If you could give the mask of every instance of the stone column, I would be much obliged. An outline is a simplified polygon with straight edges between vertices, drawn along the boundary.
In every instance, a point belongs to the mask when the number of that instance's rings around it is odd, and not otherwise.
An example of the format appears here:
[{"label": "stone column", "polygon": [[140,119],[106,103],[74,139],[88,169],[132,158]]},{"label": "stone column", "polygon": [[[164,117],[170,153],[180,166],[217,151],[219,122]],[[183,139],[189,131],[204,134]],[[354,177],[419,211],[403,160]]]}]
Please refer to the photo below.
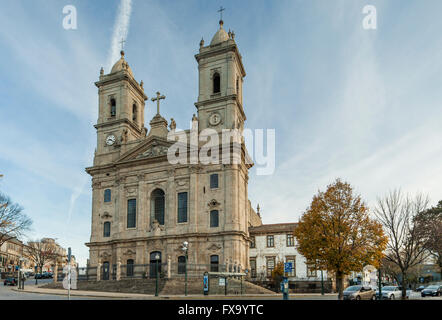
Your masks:
[{"label": "stone column", "polygon": [[54,268],[53,277],[53,281],[54,283],[57,282],[58,274],[58,265],[56,261]]},{"label": "stone column", "polygon": [[101,279],[101,263],[98,263],[97,266],[97,271],[96,273],[97,277],[96,281],[100,281]]},{"label": "stone column", "polygon": [[119,281],[121,280],[121,261],[122,260],[118,259],[117,266],[116,280]]},{"label": "stone column", "polygon": [[172,256],[168,255],[167,260],[167,278],[170,279],[171,277],[171,257]]}]

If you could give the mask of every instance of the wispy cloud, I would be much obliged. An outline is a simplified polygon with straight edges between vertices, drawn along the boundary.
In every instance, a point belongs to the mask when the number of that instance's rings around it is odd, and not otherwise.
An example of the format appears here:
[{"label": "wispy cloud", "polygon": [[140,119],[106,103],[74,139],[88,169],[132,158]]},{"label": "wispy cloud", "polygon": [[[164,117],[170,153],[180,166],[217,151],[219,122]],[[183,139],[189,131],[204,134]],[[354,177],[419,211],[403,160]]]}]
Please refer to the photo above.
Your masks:
[{"label": "wispy cloud", "polygon": [[108,61],[107,68],[110,72],[113,64],[117,61],[119,57],[119,53],[121,49],[121,41],[126,40],[128,35],[130,23],[132,8],[132,0],[121,0],[119,5],[117,14],[117,18],[115,22],[112,37],[111,47],[110,49]]}]

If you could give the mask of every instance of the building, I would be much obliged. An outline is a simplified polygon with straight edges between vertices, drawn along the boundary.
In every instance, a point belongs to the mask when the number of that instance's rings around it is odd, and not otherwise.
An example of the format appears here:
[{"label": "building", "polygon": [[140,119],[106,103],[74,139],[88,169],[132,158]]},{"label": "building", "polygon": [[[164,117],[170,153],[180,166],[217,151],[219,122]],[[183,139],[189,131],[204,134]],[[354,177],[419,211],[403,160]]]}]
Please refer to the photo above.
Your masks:
[{"label": "building", "polygon": [[[314,263],[309,263],[296,249],[295,239],[293,233],[297,223],[281,223],[279,224],[269,224],[249,227],[249,231],[251,240],[250,247],[250,276],[252,280],[265,281],[271,278],[271,274],[277,263],[282,262],[291,262],[293,267],[292,272],[286,274],[291,282],[303,280],[312,281],[321,281],[321,272],[316,270]],[[327,280],[327,272],[323,271],[323,278]]]},{"label": "building", "polygon": [[[168,134],[175,132],[176,124],[172,118],[168,128],[168,121],[161,116],[160,103],[165,97],[158,93],[154,96],[157,112],[151,121],[149,131],[145,126],[144,116],[145,102],[148,98],[145,92],[155,93],[155,88],[145,89],[142,81],[137,82],[122,50],[120,60],[116,62],[109,74],[105,74],[102,68],[97,83],[99,98],[99,117],[95,127],[97,131],[97,144],[93,165],[85,170],[92,176],[92,214],[90,242],[86,244],[90,251],[90,267],[101,267],[104,273],[117,264],[130,265],[140,265],[170,262],[176,264],[184,262],[183,242],[188,241],[188,265],[202,265],[211,270],[243,270],[249,267],[249,226],[261,225],[261,219],[252,208],[248,199],[248,171],[251,166],[244,142],[229,142],[228,149],[238,150],[238,163],[169,163],[167,152],[174,142],[167,140]],[[201,39],[199,51],[195,56],[199,72],[199,89],[192,129],[199,134],[205,129],[213,129],[219,137],[223,129],[236,130],[242,132],[246,118],[243,102],[242,86],[246,74],[233,32],[226,32],[220,20],[219,28],[208,46]],[[189,159],[194,151],[200,153],[204,144],[200,141],[194,150],[186,148],[185,158]],[[183,133],[188,142],[192,132],[191,128]],[[217,148],[209,157],[213,159],[222,150]]]}]

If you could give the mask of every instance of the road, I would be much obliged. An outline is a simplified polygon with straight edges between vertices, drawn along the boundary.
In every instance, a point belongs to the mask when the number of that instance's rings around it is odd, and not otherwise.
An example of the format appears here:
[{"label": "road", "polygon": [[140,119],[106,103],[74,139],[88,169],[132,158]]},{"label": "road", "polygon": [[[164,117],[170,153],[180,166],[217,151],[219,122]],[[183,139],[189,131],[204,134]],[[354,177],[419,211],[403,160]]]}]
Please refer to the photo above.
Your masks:
[{"label": "road", "polygon": [[[66,296],[57,295],[53,295],[39,294],[33,293],[19,292],[12,289],[17,287],[7,286],[3,286],[3,279],[0,284],[0,300],[67,300]],[[98,298],[90,297],[73,297],[72,295],[71,300],[95,300]],[[35,286],[35,279],[28,279],[25,283],[25,289],[27,285],[28,286]],[[45,283],[52,282],[52,279],[43,279],[38,281],[38,285]]]},{"label": "road", "polygon": [[[67,296],[57,295],[21,292],[12,289],[17,287],[5,286],[0,282],[0,300],[66,300]],[[321,296],[322,295],[297,294],[293,294],[288,298],[291,300],[337,300],[337,295],[334,294]],[[410,296],[410,300],[442,300],[442,297],[428,297],[422,298],[419,292],[412,292]],[[259,297],[254,296],[252,300],[277,300],[282,299],[282,295],[271,297],[267,296]],[[71,296],[71,300],[86,300],[109,299],[113,299],[111,298],[85,297]],[[30,286],[35,286],[35,279],[28,279],[25,284],[25,287]],[[39,285],[54,281],[51,279],[37,280]],[[244,296],[238,296],[234,298],[237,300],[250,299],[250,297]],[[172,297],[168,297],[168,299],[173,300],[179,299],[180,300],[185,298],[185,297],[176,296]],[[218,297],[214,296],[209,297],[205,297],[205,299],[223,299],[222,295]],[[166,297],[160,297],[158,298],[152,297],[145,298],[150,299],[163,299]],[[196,299],[193,297],[186,297],[188,299]],[[141,298],[132,298],[136,300]]]}]

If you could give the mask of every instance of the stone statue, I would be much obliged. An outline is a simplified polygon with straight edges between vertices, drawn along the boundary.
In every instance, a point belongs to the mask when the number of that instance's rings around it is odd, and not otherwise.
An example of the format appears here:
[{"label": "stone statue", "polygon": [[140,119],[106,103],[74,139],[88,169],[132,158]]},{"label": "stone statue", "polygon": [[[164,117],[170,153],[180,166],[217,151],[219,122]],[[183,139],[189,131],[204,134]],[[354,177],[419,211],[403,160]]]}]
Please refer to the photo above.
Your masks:
[{"label": "stone statue", "polygon": [[172,118],[171,117],[171,122],[169,127],[170,127],[171,130],[175,130],[176,128],[176,123],[174,119]]}]

